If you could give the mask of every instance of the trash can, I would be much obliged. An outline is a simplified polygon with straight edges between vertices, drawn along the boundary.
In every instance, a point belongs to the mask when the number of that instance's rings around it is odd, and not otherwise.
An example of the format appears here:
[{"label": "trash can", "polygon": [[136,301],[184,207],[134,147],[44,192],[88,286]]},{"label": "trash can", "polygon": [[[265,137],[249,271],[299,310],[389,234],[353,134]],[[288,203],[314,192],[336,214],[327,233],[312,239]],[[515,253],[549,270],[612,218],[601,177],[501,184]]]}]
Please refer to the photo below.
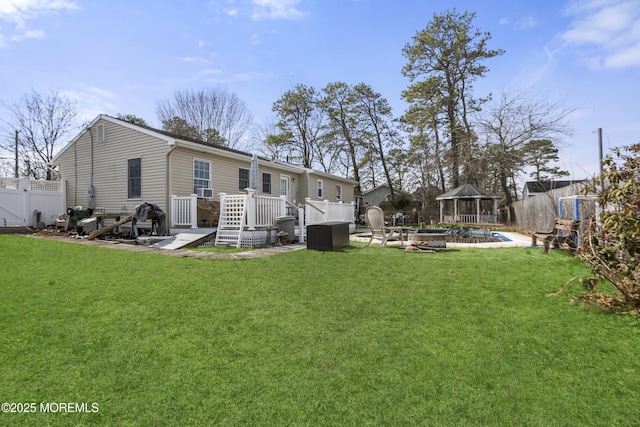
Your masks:
[{"label": "trash can", "polygon": [[295,241],[295,217],[289,216],[276,217],[276,221],[278,233],[282,231],[288,233],[287,242],[290,243]]}]

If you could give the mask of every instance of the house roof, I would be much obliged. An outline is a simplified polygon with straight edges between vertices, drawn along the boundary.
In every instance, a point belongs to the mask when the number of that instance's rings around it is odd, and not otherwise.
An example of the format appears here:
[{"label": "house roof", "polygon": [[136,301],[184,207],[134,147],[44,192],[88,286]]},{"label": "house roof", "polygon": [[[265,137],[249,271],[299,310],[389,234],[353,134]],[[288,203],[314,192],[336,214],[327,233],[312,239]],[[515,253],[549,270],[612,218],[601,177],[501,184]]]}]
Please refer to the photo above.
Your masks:
[{"label": "house roof", "polygon": [[[362,196],[364,196],[374,192],[374,191],[378,190],[382,188],[390,189],[388,184],[382,184],[362,193]],[[412,196],[412,194],[403,190],[395,189],[394,188],[394,192],[400,193],[404,194],[408,196]]]},{"label": "house roof", "polygon": [[[62,149],[54,157],[51,163],[55,164],[59,156],[75,143],[83,134],[100,120],[105,120],[138,131],[142,132],[166,141],[168,145],[183,145],[204,146],[221,154],[225,154],[231,157],[243,157],[250,161],[253,154],[217,144],[210,143],[193,138],[183,136],[163,130],[144,125],[136,124],[104,114],[99,115]],[[301,174],[307,173],[329,177],[353,184],[358,184],[353,180],[328,173],[314,170],[291,164],[258,156],[260,160],[267,162],[282,169]]]},{"label": "house roof", "polygon": [[502,197],[497,195],[492,194],[487,191],[478,189],[474,185],[466,183],[460,186],[445,193],[437,197],[436,196],[436,200],[455,199],[499,199]]},{"label": "house roof", "polygon": [[95,125],[98,121],[103,120],[118,124],[122,126],[142,132],[164,140],[170,145],[174,145],[177,140],[189,142],[217,149],[250,157],[253,155],[248,153],[228,147],[216,144],[204,142],[193,138],[187,137],[141,124],[136,124],[104,114],[100,114],[90,123],[75,137],[54,157],[53,162],[55,162],[58,156],[65,151],[71,146],[89,129]]},{"label": "house roof", "polygon": [[586,180],[545,180],[543,181],[529,181],[525,183],[525,189],[529,194],[534,193],[543,193],[549,191],[553,189],[563,188],[576,183],[581,183]]}]

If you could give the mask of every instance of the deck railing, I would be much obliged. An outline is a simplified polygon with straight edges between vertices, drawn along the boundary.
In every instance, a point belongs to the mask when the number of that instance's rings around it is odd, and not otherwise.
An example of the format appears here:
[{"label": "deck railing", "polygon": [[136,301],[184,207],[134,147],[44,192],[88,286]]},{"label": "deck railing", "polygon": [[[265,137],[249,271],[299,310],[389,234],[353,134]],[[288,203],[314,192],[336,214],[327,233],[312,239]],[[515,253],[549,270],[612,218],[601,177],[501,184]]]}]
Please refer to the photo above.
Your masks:
[{"label": "deck railing", "polygon": [[179,227],[188,226],[192,228],[197,228],[197,194],[192,194],[189,196],[181,196],[171,195],[171,226],[175,226]]},{"label": "deck railing", "polygon": [[[259,195],[255,195],[254,190],[248,190],[246,194],[233,197],[245,197],[246,215],[246,226],[248,230],[254,230],[258,227],[271,227],[277,225],[277,219],[287,215],[290,204],[286,200],[285,196],[278,197]],[[320,201],[316,201],[306,198],[304,206],[298,207],[298,219],[301,235],[303,235],[307,225],[333,221],[354,222],[355,216],[354,203]],[[192,228],[197,228],[197,195],[193,195],[180,197],[171,195],[171,226],[181,227],[188,226]],[[221,194],[221,206],[224,198]]]},{"label": "deck railing", "polygon": [[276,224],[278,217],[286,216],[286,200],[285,196],[277,197],[259,195],[255,197],[255,227],[267,227]]},{"label": "deck railing", "polygon": [[333,221],[355,222],[355,206],[353,202],[349,203],[339,202],[329,202],[328,200],[320,201],[311,200],[310,198],[305,198],[305,216],[307,225]]},{"label": "deck railing", "polygon": [[484,214],[479,215],[475,214],[459,214],[456,216],[444,216],[444,222],[448,222],[468,224],[481,223],[497,223],[497,216]]}]

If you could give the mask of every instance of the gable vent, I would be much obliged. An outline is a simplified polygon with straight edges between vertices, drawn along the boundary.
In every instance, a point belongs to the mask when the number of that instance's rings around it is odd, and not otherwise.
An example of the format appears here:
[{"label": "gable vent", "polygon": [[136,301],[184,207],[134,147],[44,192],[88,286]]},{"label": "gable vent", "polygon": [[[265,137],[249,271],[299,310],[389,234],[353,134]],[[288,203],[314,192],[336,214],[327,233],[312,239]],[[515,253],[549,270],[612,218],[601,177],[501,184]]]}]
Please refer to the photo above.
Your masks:
[{"label": "gable vent", "polygon": [[102,124],[97,126],[97,142],[103,142],[105,139],[105,128],[104,124]]}]

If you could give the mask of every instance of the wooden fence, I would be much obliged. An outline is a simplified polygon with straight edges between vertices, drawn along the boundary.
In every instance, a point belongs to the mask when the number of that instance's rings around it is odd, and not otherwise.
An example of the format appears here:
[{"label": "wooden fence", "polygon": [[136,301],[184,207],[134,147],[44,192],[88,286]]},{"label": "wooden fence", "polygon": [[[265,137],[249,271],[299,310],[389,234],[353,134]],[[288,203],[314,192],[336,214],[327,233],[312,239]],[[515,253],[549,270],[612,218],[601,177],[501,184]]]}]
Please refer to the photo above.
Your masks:
[{"label": "wooden fence", "polygon": [[[579,218],[582,220],[582,227],[588,225],[586,219],[596,214],[596,205],[594,197],[587,197],[583,196],[582,191],[585,183],[578,183],[558,189],[551,190],[545,193],[527,198],[513,203],[513,207],[515,218],[511,218],[511,223],[516,225],[524,231],[544,231],[552,229],[556,218],[571,219],[575,219],[577,210]],[[563,212],[558,212],[560,206]]]}]

